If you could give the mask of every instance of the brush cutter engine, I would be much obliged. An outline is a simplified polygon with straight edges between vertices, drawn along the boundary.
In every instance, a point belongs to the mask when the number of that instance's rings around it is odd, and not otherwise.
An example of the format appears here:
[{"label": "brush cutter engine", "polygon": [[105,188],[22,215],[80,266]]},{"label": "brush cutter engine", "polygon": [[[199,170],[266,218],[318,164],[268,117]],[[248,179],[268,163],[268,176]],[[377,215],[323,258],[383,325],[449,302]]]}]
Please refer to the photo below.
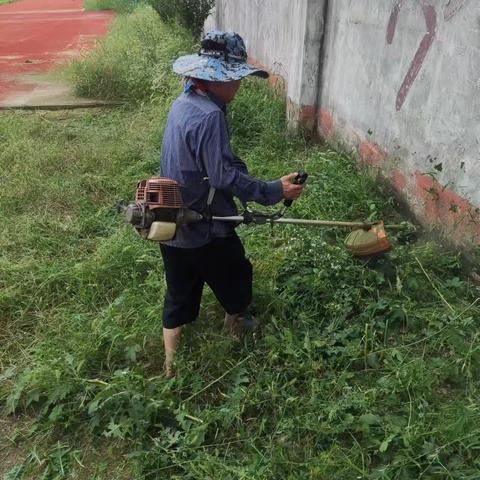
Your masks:
[{"label": "brush cutter engine", "polygon": [[134,226],[137,232],[145,239],[156,241],[165,241],[174,238],[177,225],[200,221],[204,217],[200,214],[184,207],[180,189],[176,181],[163,177],[152,177],[152,178],[138,182],[135,198],[135,202],[128,205],[125,209],[126,221]]}]

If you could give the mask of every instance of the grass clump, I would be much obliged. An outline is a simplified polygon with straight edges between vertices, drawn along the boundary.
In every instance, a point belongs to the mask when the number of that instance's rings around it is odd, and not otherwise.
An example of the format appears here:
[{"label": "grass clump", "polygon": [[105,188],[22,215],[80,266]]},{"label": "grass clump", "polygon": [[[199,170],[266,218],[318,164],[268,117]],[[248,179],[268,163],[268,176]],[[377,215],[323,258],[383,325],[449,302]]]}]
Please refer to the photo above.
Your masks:
[{"label": "grass clump", "polygon": [[[220,330],[222,312],[209,291],[205,293],[200,320],[187,331],[178,359],[178,378],[162,379],[161,307],[165,287],[161,258],[157,246],[139,239],[114,211],[117,199],[132,199],[136,181],[157,173],[163,127],[171,102],[180,89],[179,80],[166,70],[166,82],[173,90],[158,90],[154,102],[108,112],[5,113],[0,115],[1,171],[0,207],[5,227],[0,233],[0,321],[2,346],[0,399],[4,412],[30,417],[34,425],[16,441],[26,450],[25,461],[18,464],[6,478],[173,479],[339,479],[475,479],[479,472],[480,414],[477,400],[480,353],[476,347],[480,314],[478,289],[463,276],[459,255],[428,242],[396,244],[396,249],[370,267],[351,257],[343,245],[344,231],[295,227],[240,226],[239,230],[255,269],[256,310],[263,323],[262,331],[238,344]],[[230,111],[233,146],[256,176],[270,180],[302,167],[310,173],[306,194],[291,207],[292,217],[362,220],[370,216],[391,221],[399,220],[393,202],[366,171],[359,171],[351,158],[330,149],[308,144],[302,136],[285,135],[285,104],[259,81],[246,81]]]},{"label": "grass clump", "polygon": [[142,0],[85,0],[84,5],[85,10],[114,10],[119,13],[129,13],[135,9],[136,7],[146,3]]},{"label": "grass clump", "polygon": [[135,101],[147,100],[161,96],[175,89],[178,82],[171,74],[173,60],[183,53],[191,51],[193,43],[190,36],[181,27],[164,25],[150,6],[140,6],[135,9],[133,13],[117,17],[107,38],[101,41],[98,48],[94,52],[87,55],[83,60],[74,62],[70,69],[70,76],[75,85],[75,90],[78,95],[96,98]]}]

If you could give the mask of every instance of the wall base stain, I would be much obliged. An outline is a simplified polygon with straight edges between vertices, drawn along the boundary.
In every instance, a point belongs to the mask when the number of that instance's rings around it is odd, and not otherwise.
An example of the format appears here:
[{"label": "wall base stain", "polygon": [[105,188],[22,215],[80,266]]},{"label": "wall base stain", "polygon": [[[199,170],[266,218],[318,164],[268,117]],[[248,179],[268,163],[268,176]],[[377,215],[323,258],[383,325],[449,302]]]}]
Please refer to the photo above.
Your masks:
[{"label": "wall base stain", "polygon": [[358,147],[360,158],[363,163],[369,166],[376,167],[378,166],[386,160],[388,156],[386,152],[381,149],[377,144],[366,141],[362,141]]},{"label": "wall base stain", "polygon": [[331,138],[334,132],[335,124],[334,118],[330,112],[324,108],[320,108],[318,112],[318,122],[319,122],[318,126],[320,135],[324,137],[327,140]]},{"label": "wall base stain", "polygon": [[[443,234],[448,242],[463,247],[469,248],[480,245],[480,210],[459,194],[443,185],[430,175],[424,174],[417,170],[410,175],[394,166],[393,158],[376,143],[365,140],[357,141],[348,142],[348,144],[355,147],[359,155],[360,162],[364,165],[375,168],[383,179],[389,184],[400,200],[405,201],[414,217],[425,226],[434,228]],[[336,123],[332,114],[326,109],[320,107],[317,111],[318,119],[318,134],[328,141],[338,134],[340,138],[357,137],[342,127],[336,128]],[[314,109],[307,109],[310,116]]]},{"label": "wall base stain", "polygon": [[315,124],[317,117],[317,110],[315,106],[301,106],[300,117],[300,123],[302,127],[310,131],[314,129]]},{"label": "wall base stain", "polygon": [[404,193],[404,191],[407,185],[407,179],[403,173],[399,170],[394,170],[391,175],[392,183],[393,188],[400,194]]},{"label": "wall base stain", "polygon": [[443,186],[431,176],[415,171],[415,195],[417,199],[421,201],[421,215],[422,219],[426,224],[440,227],[442,231],[447,232],[454,242],[460,245],[480,244],[480,210],[473,205],[454,191]]}]

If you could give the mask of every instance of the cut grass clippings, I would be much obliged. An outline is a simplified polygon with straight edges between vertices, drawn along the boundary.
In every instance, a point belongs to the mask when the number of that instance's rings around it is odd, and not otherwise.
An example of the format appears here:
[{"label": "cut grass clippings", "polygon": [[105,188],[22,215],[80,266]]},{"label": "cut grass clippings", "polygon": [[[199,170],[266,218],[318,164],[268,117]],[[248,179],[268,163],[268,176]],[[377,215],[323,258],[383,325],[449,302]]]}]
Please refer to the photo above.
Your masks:
[{"label": "cut grass clippings", "polygon": [[[166,67],[177,41],[149,8],[117,20],[118,54],[111,39],[109,58],[119,62],[116,81],[125,86],[142,84],[129,106],[117,110],[37,113],[4,113],[0,115],[0,208],[3,225],[0,235],[1,402],[4,412],[27,416],[34,425],[15,440],[25,451],[25,460],[11,470],[8,479],[115,478],[144,479],[329,479],[477,479],[479,470],[480,414],[478,402],[480,291],[463,276],[459,255],[432,243],[409,244],[395,237],[395,249],[372,266],[351,257],[343,245],[345,230],[293,227],[242,226],[238,229],[255,270],[255,305],[264,328],[240,344],[227,336],[220,326],[223,313],[210,292],[206,291],[199,320],[186,330],[177,361],[178,376],[168,381],[162,377],[161,313],[165,285],[159,247],[138,238],[114,208],[118,199],[132,200],[137,180],[157,174],[161,140],[168,110],[182,86]],[[255,176],[270,180],[303,167],[310,175],[305,193],[288,214],[304,218],[401,220],[390,197],[346,155],[285,134],[285,104],[260,81],[247,80],[230,110],[232,143]],[[150,61],[164,58],[162,90],[153,88],[153,65],[137,61],[141,53],[135,46],[141,16],[149,26],[144,51],[155,52]],[[109,87],[95,55],[84,62],[77,81],[95,84],[89,77],[93,71],[100,91]],[[146,45],[155,38],[172,38],[172,45]],[[130,38],[134,53],[129,54],[121,35]]]}]

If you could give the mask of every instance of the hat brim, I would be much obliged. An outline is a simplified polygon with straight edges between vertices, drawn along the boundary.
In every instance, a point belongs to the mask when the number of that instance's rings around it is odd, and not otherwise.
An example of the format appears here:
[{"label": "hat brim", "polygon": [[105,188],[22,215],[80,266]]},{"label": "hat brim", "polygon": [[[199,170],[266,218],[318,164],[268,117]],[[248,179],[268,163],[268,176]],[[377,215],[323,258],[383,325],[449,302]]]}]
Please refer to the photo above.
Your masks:
[{"label": "hat brim", "polygon": [[227,81],[240,80],[250,75],[257,76],[265,79],[269,76],[268,72],[248,63],[236,61],[226,61],[219,58],[197,55],[189,55],[178,58],[173,65],[173,71],[178,74],[183,76],[195,78],[203,80],[227,82]]}]

